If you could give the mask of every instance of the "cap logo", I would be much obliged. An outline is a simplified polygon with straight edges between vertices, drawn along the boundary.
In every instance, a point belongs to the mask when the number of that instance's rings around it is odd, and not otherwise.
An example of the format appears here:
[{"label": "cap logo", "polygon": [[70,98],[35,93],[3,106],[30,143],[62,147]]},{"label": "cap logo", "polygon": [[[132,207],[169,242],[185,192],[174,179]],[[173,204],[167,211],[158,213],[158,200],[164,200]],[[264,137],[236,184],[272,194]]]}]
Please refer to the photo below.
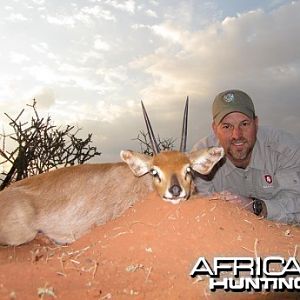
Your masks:
[{"label": "cap logo", "polygon": [[226,103],[230,103],[234,101],[235,99],[234,94],[232,93],[228,93],[224,95],[223,98]]}]

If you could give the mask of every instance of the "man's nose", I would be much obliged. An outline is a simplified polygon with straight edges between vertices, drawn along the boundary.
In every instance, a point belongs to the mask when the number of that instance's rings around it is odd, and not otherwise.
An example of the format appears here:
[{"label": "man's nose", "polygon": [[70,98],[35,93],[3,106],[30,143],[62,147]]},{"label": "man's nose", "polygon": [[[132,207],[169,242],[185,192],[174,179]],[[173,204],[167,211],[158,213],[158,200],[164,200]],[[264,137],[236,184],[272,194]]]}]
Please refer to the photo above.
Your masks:
[{"label": "man's nose", "polygon": [[242,131],[240,127],[234,127],[232,133],[232,138],[235,139],[239,139],[243,136]]}]

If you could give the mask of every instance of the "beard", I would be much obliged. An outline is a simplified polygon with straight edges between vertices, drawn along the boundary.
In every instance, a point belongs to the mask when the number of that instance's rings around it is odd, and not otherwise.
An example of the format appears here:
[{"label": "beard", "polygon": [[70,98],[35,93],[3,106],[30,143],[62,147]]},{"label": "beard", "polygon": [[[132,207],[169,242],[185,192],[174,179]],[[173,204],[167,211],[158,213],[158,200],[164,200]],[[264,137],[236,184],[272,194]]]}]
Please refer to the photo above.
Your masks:
[{"label": "beard", "polygon": [[234,164],[239,167],[245,167],[248,165],[254,145],[250,145],[247,139],[241,139],[239,140],[232,140],[228,148],[227,154]]}]

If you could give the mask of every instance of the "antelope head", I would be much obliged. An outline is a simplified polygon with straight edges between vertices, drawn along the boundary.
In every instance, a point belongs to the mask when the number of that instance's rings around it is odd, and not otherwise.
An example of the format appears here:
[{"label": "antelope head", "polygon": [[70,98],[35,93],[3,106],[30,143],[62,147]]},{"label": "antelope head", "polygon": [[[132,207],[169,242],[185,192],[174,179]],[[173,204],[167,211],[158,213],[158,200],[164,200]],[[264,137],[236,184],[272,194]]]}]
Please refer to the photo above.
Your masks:
[{"label": "antelope head", "polygon": [[153,179],[153,184],[160,197],[164,200],[175,204],[188,199],[191,193],[193,176],[195,172],[205,175],[209,174],[214,166],[224,155],[224,150],[220,147],[215,147],[207,148],[187,153],[186,151],[187,129],[188,107],[188,97],[185,106],[181,140],[180,147],[180,151],[160,151],[159,147],[154,134],[145,108],[142,101],[143,112],[154,156],[151,156],[128,150],[121,151],[120,155],[123,161],[127,163],[134,175],[139,177],[144,175],[150,173]]}]

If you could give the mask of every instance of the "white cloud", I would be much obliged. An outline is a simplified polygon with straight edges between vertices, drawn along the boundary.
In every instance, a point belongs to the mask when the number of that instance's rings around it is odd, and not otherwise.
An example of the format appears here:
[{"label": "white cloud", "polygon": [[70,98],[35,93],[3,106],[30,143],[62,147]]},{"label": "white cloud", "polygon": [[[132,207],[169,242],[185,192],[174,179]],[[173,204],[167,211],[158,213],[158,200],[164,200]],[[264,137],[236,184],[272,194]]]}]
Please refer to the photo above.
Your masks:
[{"label": "white cloud", "polygon": [[150,0],[150,3],[155,6],[158,6],[159,5],[159,1],[157,0]]},{"label": "white cloud", "polygon": [[107,42],[103,40],[102,36],[98,35],[95,38],[94,44],[94,48],[97,50],[104,51],[109,51],[111,47],[110,46]]},{"label": "white cloud", "polygon": [[159,25],[155,25],[151,26],[151,28],[155,34],[160,36],[167,40],[177,43],[181,41],[182,40],[182,36],[184,32],[182,30],[178,29],[172,24],[168,22]]},{"label": "white cloud", "polygon": [[82,8],[81,12],[88,15],[92,16],[97,19],[103,19],[109,21],[114,21],[115,23],[116,19],[115,17],[111,12],[111,11],[103,9],[101,6],[97,5],[96,5],[92,7],[86,7]]},{"label": "white cloud", "polygon": [[[195,133],[189,137],[195,142],[195,136],[206,134],[210,121],[210,101],[218,91],[231,87],[244,89],[259,102],[259,109],[275,122],[299,131],[299,125],[295,123],[299,116],[300,40],[299,1],[286,4],[276,9],[264,6],[260,9],[255,9],[258,5],[253,5],[254,10],[236,15],[232,6],[229,10],[231,15],[220,19],[224,12],[214,2],[180,1],[164,1],[150,0],[146,2],[113,0],[74,1],[68,4],[61,2],[59,6],[43,0],[34,0],[35,4],[45,5],[42,17],[37,6],[28,0],[32,6],[29,10],[25,4],[16,11],[8,7],[2,16],[0,35],[1,43],[0,110],[25,99],[30,99],[35,95],[42,99],[44,107],[49,107],[49,113],[62,122],[67,121],[78,122],[80,127],[85,124],[98,134],[98,140],[105,143],[103,150],[112,154],[121,145],[127,145],[142,126],[139,100],[143,99],[150,111],[155,128],[165,136],[177,135],[177,119],[181,118],[181,106],[189,94],[195,117],[190,127]],[[16,21],[35,20],[26,24],[26,31],[18,24],[13,24],[4,19],[14,12],[19,12],[11,19]],[[282,112],[290,113],[290,118],[279,117]],[[269,112],[272,106],[272,117]],[[18,2],[12,2],[11,7]]]},{"label": "white cloud", "polygon": [[32,0],[32,2],[38,5],[42,5],[45,4],[45,0]]},{"label": "white cloud", "polygon": [[21,53],[15,52],[11,52],[10,55],[10,59],[11,63],[16,64],[21,64],[25,62],[30,61],[30,58],[27,56]]},{"label": "white cloud", "polygon": [[25,67],[24,70],[37,81],[40,82],[47,84],[52,84],[59,80],[60,79],[56,71],[52,69],[52,68],[45,64],[38,64],[29,67]]},{"label": "white cloud", "polygon": [[135,30],[142,29],[147,28],[145,29],[149,29],[152,27],[150,25],[140,24],[134,24],[130,26],[132,27],[131,28]]},{"label": "white cloud", "polygon": [[12,100],[13,101],[17,101],[17,86],[18,84],[22,79],[21,75],[19,75],[1,74],[0,77],[0,103],[6,104],[9,100],[9,107],[13,106]]},{"label": "white cloud", "polygon": [[51,109],[60,119],[64,120],[64,123],[75,123],[83,121],[98,121],[98,123],[93,131],[93,132],[97,132],[99,127],[99,122],[104,123],[112,124],[119,120],[122,116],[135,115],[136,113],[136,108],[130,102],[123,104],[119,104],[109,103],[108,101],[98,100],[93,103],[86,102],[82,100],[80,101],[72,101],[68,100],[67,110],[62,107],[66,107],[66,103],[58,101],[56,101],[55,105]]},{"label": "white cloud", "polygon": [[37,52],[42,53],[43,53],[43,54],[48,52],[49,51],[49,47],[47,43],[45,42],[39,42],[38,44],[34,44],[30,46]]},{"label": "white cloud", "polygon": [[77,75],[73,75],[68,78],[66,77],[63,78],[68,86],[72,86],[78,88],[88,91],[94,91],[98,93],[99,93],[102,91],[102,87],[96,80],[88,78],[87,76]]},{"label": "white cloud", "polygon": [[91,60],[98,60],[96,61],[101,60],[102,62],[103,58],[103,53],[101,53],[98,51],[92,50],[88,50],[90,51],[85,52],[79,60],[79,63],[84,64],[85,64]]},{"label": "white cloud", "polygon": [[24,14],[18,13],[12,13],[5,19],[12,22],[23,22],[28,21],[28,18],[23,15]]},{"label": "white cloud", "polygon": [[167,41],[175,44],[165,43],[155,53],[137,60],[132,66],[141,68],[154,77],[154,83],[142,92],[152,97],[156,93],[166,94],[195,93],[200,94],[205,91],[209,93],[210,89],[239,85],[243,86],[246,82],[254,84],[258,77],[273,87],[272,80],[280,80],[276,70],[280,70],[276,67],[281,65],[285,72],[285,77],[291,80],[300,74],[298,69],[291,71],[288,66],[290,62],[300,62],[300,41],[298,33],[300,29],[300,24],[295,16],[300,13],[300,1],[283,7],[268,14],[260,10],[248,12],[235,17],[227,18],[222,22],[217,22],[198,32],[188,32],[169,22],[149,27],[156,34],[163,37]]},{"label": "white cloud", "polygon": [[4,9],[8,11],[12,11],[13,9],[13,7],[11,6],[5,6]]},{"label": "white cloud", "polygon": [[97,105],[97,112],[99,119],[105,122],[111,123],[117,119],[123,114],[126,113],[126,112],[123,106],[107,103],[103,101],[99,101]]},{"label": "white cloud", "polygon": [[73,27],[75,26],[76,20],[74,17],[75,16],[62,16],[64,15],[56,16],[50,16],[50,15],[46,17],[47,21],[51,24],[62,26],[66,26]]},{"label": "white cloud", "polygon": [[154,18],[158,18],[158,16],[156,12],[150,9],[149,9],[147,10],[146,11],[146,15],[147,15]]},{"label": "white cloud", "polygon": [[117,9],[129,12],[130,13],[134,14],[135,12],[136,5],[134,0],[130,0],[122,1],[124,0],[119,1],[115,0],[106,0],[105,3]]},{"label": "white cloud", "polygon": [[28,94],[25,98],[25,99],[27,103],[31,103],[34,98],[37,102],[38,108],[48,108],[55,104],[55,93],[53,89],[49,87],[35,87],[34,90],[27,93]]},{"label": "white cloud", "polygon": [[157,36],[158,36],[169,42],[182,44],[185,39],[186,41],[186,37],[188,32],[177,26],[174,22],[168,21],[162,23],[153,25],[139,24],[134,24],[130,27],[135,30],[142,29],[147,29]]},{"label": "white cloud", "polygon": [[125,82],[128,78],[127,71],[126,67],[120,65],[120,66],[113,68],[99,68],[96,72],[96,74],[100,76],[102,81],[110,86],[114,86],[117,82]]},{"label": "white cloud", "polygon": [[74,13],[67,15],[54,15],[56,16],[48,15],[46,18],[49,23],[55,25],[71,27],[71,28],[75,27],[75,25],[79,24],[83,24],[87,26],[88,26],[92,25],[94,21],[95,22],[100,19],[108,21],[112,21],[115,22],[116,20],[115,16],[113,16],[111,12],[108,10],[103,9],[101,6],[95,5],[97,6],[89,7],[84,7],[80,9],[76,9]]}]

